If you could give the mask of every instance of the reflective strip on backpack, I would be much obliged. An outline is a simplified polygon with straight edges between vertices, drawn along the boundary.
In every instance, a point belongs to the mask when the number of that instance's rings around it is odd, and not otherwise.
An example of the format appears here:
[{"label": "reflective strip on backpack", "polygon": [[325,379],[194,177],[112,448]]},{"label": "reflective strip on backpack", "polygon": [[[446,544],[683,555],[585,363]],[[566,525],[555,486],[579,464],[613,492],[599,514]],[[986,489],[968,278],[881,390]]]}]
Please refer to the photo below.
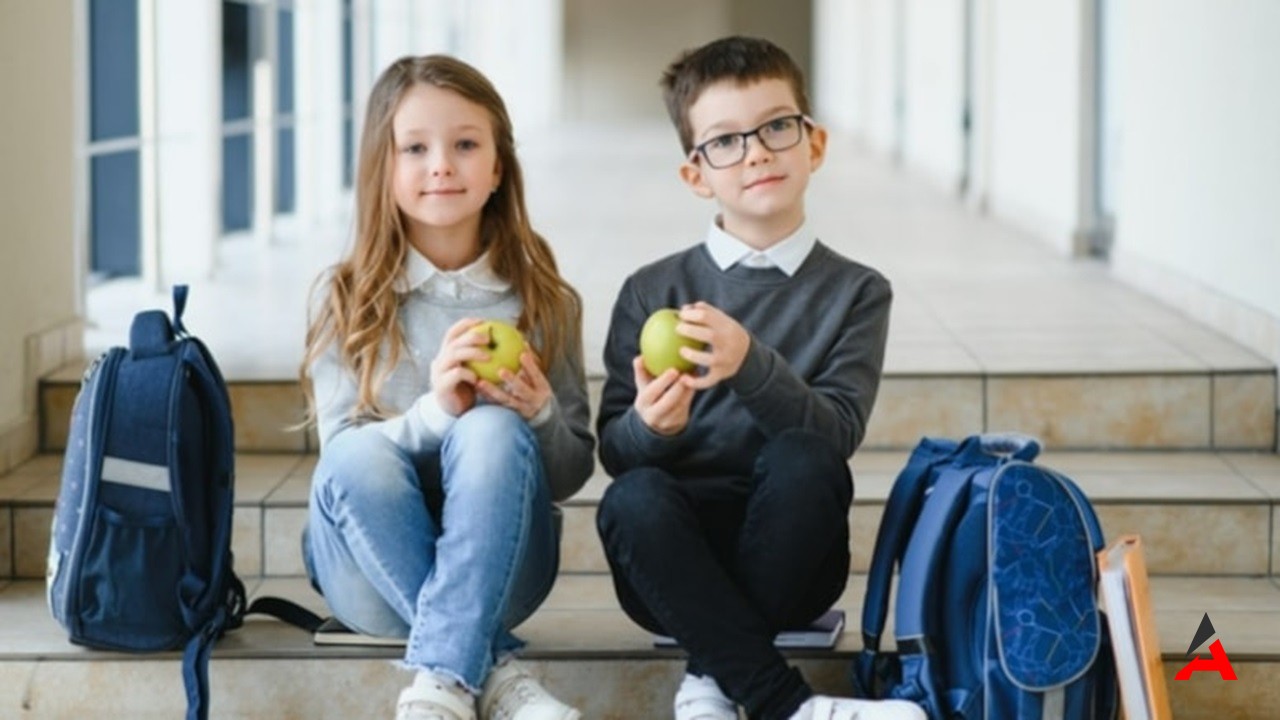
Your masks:
[{"label": "reflective strip on backpack", "polygon": [[169,470],[168,465],[155,465],[109,456],[103,457],[101,480],[147,489],[170,493]]},{"label": "reflective strip on backpack", "polygon": [[1065,716],[1065,689],[1062,687],[1055,687],[1044,692],[1042,710],[1042,720],[1062,720]]}]

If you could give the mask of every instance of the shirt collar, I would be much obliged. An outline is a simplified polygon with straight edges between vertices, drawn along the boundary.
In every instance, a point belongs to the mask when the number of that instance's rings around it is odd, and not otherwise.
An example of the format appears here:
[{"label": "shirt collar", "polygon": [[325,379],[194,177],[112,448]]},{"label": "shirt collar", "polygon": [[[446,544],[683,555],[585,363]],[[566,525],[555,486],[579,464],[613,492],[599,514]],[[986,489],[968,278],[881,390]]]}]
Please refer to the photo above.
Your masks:
[{"label": "shirt collar", "polygon": [[763,251],[756,250],[724,230],[717,218],[712,221],[706,237],[706,246],[714,261],[722,271],[740,263],[750,267],[776,267],[788,276],[793,276],[816,245],[816,237],[812,234],[806,221],[794,232]]},{"label": "shirt collar", "polygon": [[479,258],[463,268],[452,271],[442,270],[437,267],[414,247],[409,246],[404,274],[396,286],[396,291],[405,294],[418,290],[437,278],[449,278],[488,292],[501,293],[510,289],[510,283],[496,274],[491,267],[489,252],[485,251]]}]

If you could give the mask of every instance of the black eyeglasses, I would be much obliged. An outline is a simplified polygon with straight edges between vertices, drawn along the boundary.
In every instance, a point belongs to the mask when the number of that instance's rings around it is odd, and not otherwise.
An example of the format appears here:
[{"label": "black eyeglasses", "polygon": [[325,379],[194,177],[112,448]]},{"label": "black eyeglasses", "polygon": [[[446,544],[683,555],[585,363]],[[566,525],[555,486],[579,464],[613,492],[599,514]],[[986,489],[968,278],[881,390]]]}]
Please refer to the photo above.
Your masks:
[{"label": "black eyeglasses", "polygon": [[804,114],[794,114],[773,119],[749,131],[728,133],[714,137],[694,147],[689,156],[689,162],[696,162],[699,155],[703,157],[710,167],[717,169],[730,167],[743,161],[747,153],[747,139],[753,136],[757,137],[761,144],[770,151],[777,152],[794,147],[802,140],[804,127],[813,127],[814,121]]}]

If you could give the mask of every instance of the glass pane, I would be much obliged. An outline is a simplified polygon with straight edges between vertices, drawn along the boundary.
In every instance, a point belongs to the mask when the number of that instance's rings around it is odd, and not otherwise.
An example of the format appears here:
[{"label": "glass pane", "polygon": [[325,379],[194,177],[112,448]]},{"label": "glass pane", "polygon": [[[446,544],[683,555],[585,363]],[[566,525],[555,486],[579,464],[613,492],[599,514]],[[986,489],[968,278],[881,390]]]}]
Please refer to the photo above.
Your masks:
[{"label": "glass pane", "polygon": [[223,231],[227,232],[250,229],[252,221],[253,199],[253,132],[225,136],[223,142],[222,165],[222,209]]},{"label": "glass pane", "polygon": [[351,0],[342,0],[343,15],[341,32],[342,56],[341,74],[342,78],[342,99],[344,116],[342,134],[342,181],[344,189],[352,187],[354,174],[354,126],[352,118],[353,110],[353,37],[352,4]]},{"label": "glass pane", "polygon": [[342,65],[341,69],[342,81],[342,100],[345,105],[349,105],[353,100],[353,28],[351,0],[343,0],[343,14],[341,34],[342,52]]},{"label": "glass pane", "polygon": [[277,164],[275,209],[277,213],[286,213],[295,211],[295,166],[294,161],[295,153],[294,132],[293,128],[280,128],[277,135]]},{"label": "glass pane", "polygon": [[350,117],[346,117],[343,122],[342,151],[343,162],[342,175],[344,188],[349,188],[353,185],[354,165],[353,123]]},{"label": "glass pane", "polygon": [[247,5],[223,1],[222,6],[222,39],[223,61],[222,76],[223,120],[233,120],[247,118],[252,115],[252,75],[251,8]]},{"label": "glass pane", "polygon": [[89,4],[89,27],[90,141],[97,141],[137,135],[139,126],[138,40],[137,0],[92,0]]},{"label": "glass pane", "polygon": [[291,114],[294,110],[294,50],[293,35],[294,31],[293,12],[289,10],[281,10],[278,15],[277,30],[277,66],[278,114]]},{"label": "glass pane", "polygon": [[140,188],[139,155],[137,149],[91,157],[90,162],[91,271],[109,276],[140,274]]}]

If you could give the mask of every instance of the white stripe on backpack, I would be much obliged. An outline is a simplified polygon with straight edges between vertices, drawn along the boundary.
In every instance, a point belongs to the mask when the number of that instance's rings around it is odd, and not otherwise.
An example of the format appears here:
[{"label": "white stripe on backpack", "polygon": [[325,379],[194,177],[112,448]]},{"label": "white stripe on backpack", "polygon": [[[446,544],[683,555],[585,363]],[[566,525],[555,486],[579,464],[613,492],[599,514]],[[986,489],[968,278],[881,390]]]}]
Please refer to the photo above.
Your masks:
[{"label": "white stripe on backpack", "polygon": [[169,493],[170,489],[169,470],[168,465],[157,465],[139,462],[110,456],[103,456],[101,479],[105,481]]}]

